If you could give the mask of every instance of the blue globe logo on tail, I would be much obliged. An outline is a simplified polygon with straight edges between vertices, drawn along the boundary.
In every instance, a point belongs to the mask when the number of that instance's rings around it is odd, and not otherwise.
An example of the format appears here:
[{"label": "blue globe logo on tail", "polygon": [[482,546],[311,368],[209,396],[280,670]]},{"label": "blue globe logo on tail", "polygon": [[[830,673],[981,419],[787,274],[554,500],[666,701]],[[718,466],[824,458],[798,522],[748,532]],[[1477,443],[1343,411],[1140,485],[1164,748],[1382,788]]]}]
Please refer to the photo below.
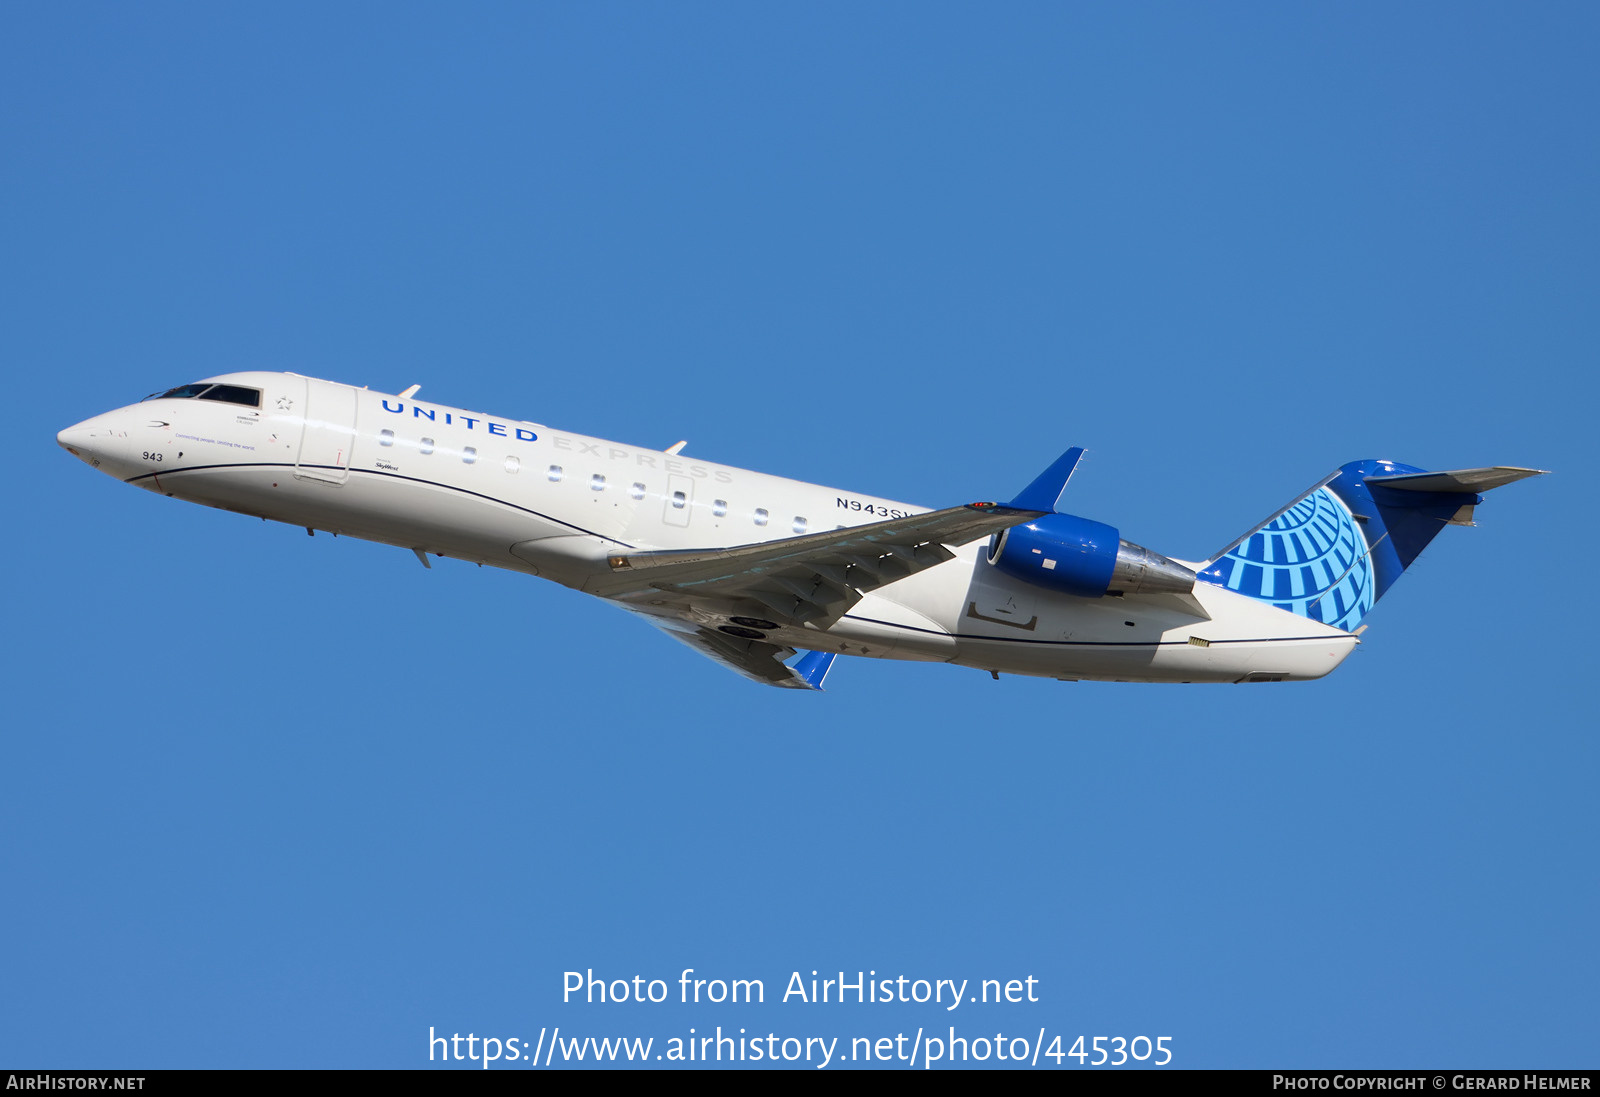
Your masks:
[{"label": "blue globe logo on tail", "polygon": [[1346,631],[1352,631],[1376,602],[1374,571],[1365,537],[1347,505],[1325,485],[1311,492],[1202,571],[1201,579]]}]

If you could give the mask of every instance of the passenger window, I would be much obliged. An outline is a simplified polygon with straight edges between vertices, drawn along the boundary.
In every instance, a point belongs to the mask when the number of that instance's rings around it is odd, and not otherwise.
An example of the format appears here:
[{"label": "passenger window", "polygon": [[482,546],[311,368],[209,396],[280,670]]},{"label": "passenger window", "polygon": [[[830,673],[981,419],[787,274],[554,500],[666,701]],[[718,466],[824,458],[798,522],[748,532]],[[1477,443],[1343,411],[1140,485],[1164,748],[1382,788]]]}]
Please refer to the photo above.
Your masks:
[{"label": "passenger window", "polygon": [[462,454],[463,463],[471,464],[475,463],[477,459],[477,452],[475,447],[464,447]]},{"label": "passenger window", "polygon": [[420,452],[425,455],[433,454],[435,444],[432,438],[424,437],[420,439]]},{"label": "passenger window", "polygon": [[646,492],[645,484],[636,482],[631,485],[629,493],[632,498],[636,500],[644,499]]},{"label": "passenger window", "polygon": [[726,516],[728,510],[728,506],[725,500],[717,499],[713,501],[712,510],[714,515],[718,517]]},{"label": "passenger window", "polygon": [[520,471],[520,459],[515,456],[508,456],[505,460],[505,472],[514,474]]},{"label": "passenger window", "polygon": [[686,494],[680,490],[672,492],[671,504],[674,509],[682,509],[686,506],[687,500]]},{"label": "passenger window", "polygon": [[769,514],[767,510],[763,508],[757,508],[754,512],[754,524],[758,526],[767,526],[769,519]]},{"label": "passenger window", "polygon": [[558,482],[562,480],[564,476],[564,471],[562,466],[558,465],[550,465],[548,471],[547,476],[549,481],[554,482]]},{"label": "passenger window", "polygon": [[606,476],[599,474],[592,474],[590,484],[591,490],[598,492],[605,490],[606,484]]},{"label": "passenger window", "polygon": [[387,447],[394,445],[394,431],[387,429],[379,431],[379,445]]},{"label": "passenger window", "polygon": [[797,516],[793,521],[792,528],[795,534],[803,534],[807,532],[808,524],[806,518]]}]

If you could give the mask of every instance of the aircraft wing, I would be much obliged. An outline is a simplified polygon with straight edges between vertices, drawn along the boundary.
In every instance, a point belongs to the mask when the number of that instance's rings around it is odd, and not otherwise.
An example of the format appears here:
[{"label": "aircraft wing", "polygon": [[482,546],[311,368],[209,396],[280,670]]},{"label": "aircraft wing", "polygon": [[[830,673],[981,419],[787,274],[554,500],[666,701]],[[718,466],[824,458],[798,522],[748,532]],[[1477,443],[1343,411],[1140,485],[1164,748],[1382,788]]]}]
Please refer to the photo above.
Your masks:
[{"label": "aircraft wing", "polygon": [[870,524],[728,548],[633,553],[608,557],[610,572],[585,583],[585,591],[613,599],[660,590],[693,600],[742,601],[761,607],[761,614],[791,624],[831,625],[868,592],[949,560],[955,555],[945,546],[964,544],[1040,516],[1044,512],[991,503],[975,503]]},{"label": "aircraft wing", "polygon": [[744,639],[701,626],[683,625],[646,614],[637,614],[677,641],[750,680],[779,687],[820,691],[825,677],[835,657],[832,653],[810,652],[791,666],[781,661],[795,654],[795,649],[758,640]]}]

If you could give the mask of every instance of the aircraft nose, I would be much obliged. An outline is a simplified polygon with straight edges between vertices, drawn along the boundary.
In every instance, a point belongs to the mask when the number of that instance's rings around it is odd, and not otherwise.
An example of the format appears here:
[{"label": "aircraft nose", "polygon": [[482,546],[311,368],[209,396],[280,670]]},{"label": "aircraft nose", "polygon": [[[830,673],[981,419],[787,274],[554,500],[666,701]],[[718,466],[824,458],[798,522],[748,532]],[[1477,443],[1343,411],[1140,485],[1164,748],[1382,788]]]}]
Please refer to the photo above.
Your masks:
[{"label": "aircraft nose", "polygon": [[94,435],[93,431],[86,422],[77,424],[59,431],[56,437],[59,445],[75,456],[82,456]]},{"label": "aircraft nose", "polygon": [[86,420],[58,431],[57,443],[68,452],[94,467],[121,476],[123,467],[129,464],[130,431],[125,417],[117,412],[109,412]]}]

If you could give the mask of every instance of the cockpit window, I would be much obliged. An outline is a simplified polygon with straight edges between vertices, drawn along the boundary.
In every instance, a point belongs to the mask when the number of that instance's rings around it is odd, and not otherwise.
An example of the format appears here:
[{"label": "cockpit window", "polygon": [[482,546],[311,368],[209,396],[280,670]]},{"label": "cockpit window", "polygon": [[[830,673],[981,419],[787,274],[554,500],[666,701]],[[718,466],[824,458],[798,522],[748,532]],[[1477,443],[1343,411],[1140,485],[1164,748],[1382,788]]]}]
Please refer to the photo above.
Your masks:
[{"label": "cockpit window", "polygon": [[222,401],[252,407],[260,407],[260,390],[225,384],[217,384],[199,395],[199,399]]},{"label": "cockpit window", "polygon": [[146,397],[145,400],[158,399],[170,399],[193,398],[212,386],[208,383],[197,383],[173,388],[164,392],[154,393]]},{"label": "cockpit window", "polygon": [[152,394],[144,399],[179,399],[196,398],[233,403],[250,407],[260,407],[261,390],[226,384],[196,383],[173,388],[161,393]]}]

